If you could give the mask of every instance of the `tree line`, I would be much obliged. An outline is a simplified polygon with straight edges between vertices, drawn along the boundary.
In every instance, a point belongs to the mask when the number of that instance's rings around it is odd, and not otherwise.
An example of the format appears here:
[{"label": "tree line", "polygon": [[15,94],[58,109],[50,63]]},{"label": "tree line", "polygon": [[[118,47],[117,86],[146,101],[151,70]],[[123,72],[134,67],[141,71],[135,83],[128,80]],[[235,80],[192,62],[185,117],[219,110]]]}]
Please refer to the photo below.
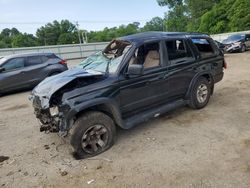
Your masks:
[{"label": "tree line", "polygon": [[250,13],[249,9],[250,5],[250,0],[173,0],[157,0],[159,6],[167,6],[168,11],[163,18],[155,17],[148,21],[142,28],[139,22],[135,22],[125,25],[121,25],[117,27],[107,28],[107,27],[100,31],[94,31],[78,30],[77,25],[72,23],[68,20],[54,21],[38,28],[35,35],[26,33],[22,33],[15,28],[6,28],[1,31],[0,36],[0,48],[24,47],[50,45],[65,44],[72,44],[82,42],[100,42],[109,41],[114,38],[135,33],[149,31],[177,31],[202,32],[212,34],[227,32],[250,30]]}]

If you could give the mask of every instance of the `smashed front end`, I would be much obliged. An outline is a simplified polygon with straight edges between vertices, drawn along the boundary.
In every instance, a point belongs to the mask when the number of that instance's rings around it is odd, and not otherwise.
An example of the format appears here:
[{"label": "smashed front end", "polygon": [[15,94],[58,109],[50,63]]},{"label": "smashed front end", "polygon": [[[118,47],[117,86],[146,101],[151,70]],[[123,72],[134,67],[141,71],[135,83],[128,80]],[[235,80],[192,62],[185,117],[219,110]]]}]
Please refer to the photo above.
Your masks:
[{"label": "smashed front end", "polygon": [[40,131],[51,132],[59,132],[59,136],[66,136],[73,123],[74,119],[69,118],[74,111],[73,104],[69,102],[68,97],[64,98],[64,95],[71,92],[78,88],[84,87],[99,80],[104,76],[100,72],[88,71],[84,71],[81,69],[77,68],[65,72],[61,74],[47,78],[42,82],[33,90],[29,99],[32,103],[34,108],[34,112],[36,116],[40,123]]}]

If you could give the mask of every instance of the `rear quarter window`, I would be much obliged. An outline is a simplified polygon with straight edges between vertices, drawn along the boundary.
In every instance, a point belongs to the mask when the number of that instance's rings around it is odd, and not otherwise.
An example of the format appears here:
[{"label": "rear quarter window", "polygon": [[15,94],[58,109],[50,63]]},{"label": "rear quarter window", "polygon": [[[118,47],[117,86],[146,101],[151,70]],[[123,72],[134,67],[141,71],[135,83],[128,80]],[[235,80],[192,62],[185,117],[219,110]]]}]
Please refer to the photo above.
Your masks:
[{"label": "rear quarter window", "polygon": [[194,38],[192,39],[191,39],[193,43],[197,48],[198,52],[199,51],[201,55],[201,57],[205,58],[211,56],[213,56],[215,53],[214,49],[213,49],[211,44],[207,39],[203,38]]}]

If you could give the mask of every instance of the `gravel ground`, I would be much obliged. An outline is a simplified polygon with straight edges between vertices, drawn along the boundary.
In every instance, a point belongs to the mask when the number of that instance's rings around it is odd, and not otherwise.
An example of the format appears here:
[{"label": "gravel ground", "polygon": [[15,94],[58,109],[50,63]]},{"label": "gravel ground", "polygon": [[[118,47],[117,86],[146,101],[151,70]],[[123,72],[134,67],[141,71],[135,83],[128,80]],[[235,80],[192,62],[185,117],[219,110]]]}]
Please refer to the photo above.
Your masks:
[{"label": "gravel ground", "polygon": [[[184,107],[144,124],[138,126],[130,130],[119,130],[116,144],[108,151],[94,158],[77,161],[71,155],[71,147],[62,140],[55,134],[45,134],[39,132],[38,123],[34,116],[32,107],[27,98],[30,92],[24,92],[10,95],[0,98],[0,156],[9,156],[8,160],[0,162],[0,186],[5,187],[93,187],[178,187],[204,188],[211,187],[223,188],[250,187],[250,52],[242,54],[229,54],[225,56],[228,63],[228,68],[225,72],[225,77],[222,82],[218,83],[215,88],[215,93],[207,107],[201,110],[194,110]],[[69,61],[70,66],[79,61]]]}]

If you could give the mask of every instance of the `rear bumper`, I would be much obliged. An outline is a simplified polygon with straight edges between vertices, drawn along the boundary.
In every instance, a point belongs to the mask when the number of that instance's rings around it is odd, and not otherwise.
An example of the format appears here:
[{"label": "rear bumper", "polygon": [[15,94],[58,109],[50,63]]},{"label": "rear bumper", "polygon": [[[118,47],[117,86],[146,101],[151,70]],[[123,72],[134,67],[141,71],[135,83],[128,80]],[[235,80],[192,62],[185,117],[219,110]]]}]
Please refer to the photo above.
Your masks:
[{"label": "rear bumper", "polygon": [[214,83],[216,83],[222,80],[224,75],[224,72],[222,72],[220,73],[215,75],[214,78]]}]

